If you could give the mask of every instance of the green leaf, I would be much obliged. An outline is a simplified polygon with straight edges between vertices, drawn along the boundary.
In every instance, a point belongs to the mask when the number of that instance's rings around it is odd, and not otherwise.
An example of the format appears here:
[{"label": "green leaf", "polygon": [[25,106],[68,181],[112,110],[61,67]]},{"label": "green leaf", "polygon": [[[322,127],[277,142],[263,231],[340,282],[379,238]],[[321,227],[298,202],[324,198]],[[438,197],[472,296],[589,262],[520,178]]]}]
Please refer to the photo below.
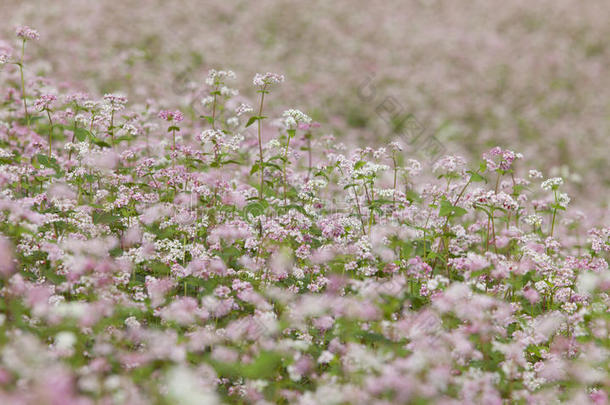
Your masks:
[{"label": "green leaf", "polygon": [[258,120],[259,120],[259,118],[258,116],[254,116],[250,118],[247,123],[245,127],[247,128],[248,127],[252,125],[252,124]]},{"label": "green leaf", "polygon": [[120,217],[116,216],[111,213],[107,212],[94,212],[92,215],[92,220],[94,224],[111,224],[120,221]]},{"label": "green leaf", "polygon": [[91,134],[88,130],[87,130],[83,128],[76,128],[75,133],[74,131],[75,138],[81,142],[83,142],[92,135]]},{"label": "green leaf", "polygon": [[200,118],[206,119],[211,126],[214,122],[214,118],[211,116],[200,116]]},{"label": "green leaf", "polygon": [[279,366],[281,366],[282,358],[280,354],[273,352],[263,352],[251,363],[243,366],[243,375],[247,378],[270,378],[275,375]]},{"label": "green leaf", "polygon": [[55,158],[49,158],[48,156],[41,154],[36,155],[36,156],[38,163],[48,168],[52,168],[53,169],[57,172],[61,171],[61,169]]},{"label": "green leaf", "polygon": [[483,182],[487,183],[487,179],[479,174],[479,173],[471,171],[467,171],[471,176],[470,178],[472,182]]},{"label": "green leaf", "polygon": [[364,161],[358,161],[354,166],[354,170],[357,170],[364,166],[367,163]]},{"label": "green leaf", "polygon": [[463,208],[456,206],[452,205],[452,204],[445,200],[443,200],[440,205],[439,212],[439,216],[446,217],[450,217],[448,218],[454,217],[461,216],[467,213],[467,211]]},{"label": "green leaf", "polygon": [[106,142],[92,136],[91,135],[91,139],[94,144],[103,148],[109,148],[112,146]]}]

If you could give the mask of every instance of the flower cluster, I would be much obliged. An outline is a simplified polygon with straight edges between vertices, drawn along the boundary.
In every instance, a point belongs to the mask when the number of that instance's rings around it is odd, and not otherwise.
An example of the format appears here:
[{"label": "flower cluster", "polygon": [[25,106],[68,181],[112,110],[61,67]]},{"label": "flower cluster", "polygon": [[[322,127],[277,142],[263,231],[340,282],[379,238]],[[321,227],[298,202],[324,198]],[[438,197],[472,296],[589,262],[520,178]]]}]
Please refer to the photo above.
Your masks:
[{"label": "flower cluster", "polygon": [[312,119],[301,111],[294,109],[290,109],[283,112],[283,122],[286,127],[290,129],[295,129],[303,125],[307,125],[311,123]]},{"label": "flower cluster", "polygon": [[39,111],[47,110],[51,108],[54,102],[57,101],[57,97],[55,95],[51,94],[42,94],[34,103],[34,107]]},{"label": "flower cluster", "polygon": [[20,26],[16,28],[16,36],[24,40],[39,40],[40,38],[40,34],[35,30],[29,27],[25,26]]},{"label": "flower cluster", "polygon": [[284,76],[276,73],[266,72],[268,73],[262,74],[258,73],[254,76],[253,80],[253,84],[258,87],[264,87],[273,84],[279,84],[284,82]]},{"label": "flower cluster", "polygon": [[167,110],[161,110],[158,115],[158,117],[166,121],[171,122],[180,122],[184,120],[184,116],[182,112],[178,110],[173,111]]}]

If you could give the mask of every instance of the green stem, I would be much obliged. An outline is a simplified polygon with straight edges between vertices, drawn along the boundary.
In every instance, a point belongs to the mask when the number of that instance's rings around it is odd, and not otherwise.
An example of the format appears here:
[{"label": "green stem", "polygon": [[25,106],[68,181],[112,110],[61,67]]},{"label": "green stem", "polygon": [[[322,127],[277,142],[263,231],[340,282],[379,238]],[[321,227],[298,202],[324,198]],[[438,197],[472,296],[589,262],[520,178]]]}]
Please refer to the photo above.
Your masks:
[{"label": "green stem", "polygon": [[287,205],[287,191],[288,185],[287,178],[287,174],[286,170],[288,158],[288,154],[290,139],[290,132],[287,137],[287,141],[286,143],[284,160],[283,165],[284,188],[284,205]]},{"label": "green stem", "polygon": [[263,155],[262,140],[262,114],[264,102],[264,98],[266,90],[265,91],[266,86],[263,86],[263,88],[261,91],[261,98],[259,111],[258,118],[258,132],[259,154],[260,158],[259,163],[260,167],[259,167],[261,175],[260,177],[259,200],[262,201],[263,199],[264,175]]},{"label": "green stem", "polygon": [[555,222],[557,210],[556,205],[557,207],[557,194],[556,190],[554,190],[554,194],[555,206],[553,210],[552,220],[551,227],[550,235],[552,238],[554,231]]},{"label": "green stem", "polygon": [[114,118],[114,110],[112,110],[111,113],[110,127],[109,128],[111,136],[111,141],[113,148],[114,146],[114,124],[113,126]]},{"label": "green stem", "polygon": [[393,205],[395,208],[396,202],[396,196],[397,176],[397,167],[396,160],[394,155],[393,153],[392,157],[394,169],[393,184],[393,191],[394,189],[393,196]]},{"label": "green stem", "polygon": [[52,155],[52,140],[53,124],[50,112],[47,108],[46,110],[50,125],[49,130],[49,137],[48,141],[49,145],[49,151],[48,155],[50,159]]},{"label": "green stem", "polygon": [[214,91],[213,103],[212,118],[212,128],[215,129],[215,122],[216,106],[217,94],[218,90],[218,86],[217,85]]},{"label": "green stem", "polygon": [[21,57],[20,62],[18,65],[20,70],[21,84],[22,96],[25,116],[28,128],[28,130],[30,126],[30,122],[27,108],[26,95],[25,83],[24,76],[24,71],[23,67],[24,63],[24,58],[25,46],[26,40],[24,39],[22,43]]}]

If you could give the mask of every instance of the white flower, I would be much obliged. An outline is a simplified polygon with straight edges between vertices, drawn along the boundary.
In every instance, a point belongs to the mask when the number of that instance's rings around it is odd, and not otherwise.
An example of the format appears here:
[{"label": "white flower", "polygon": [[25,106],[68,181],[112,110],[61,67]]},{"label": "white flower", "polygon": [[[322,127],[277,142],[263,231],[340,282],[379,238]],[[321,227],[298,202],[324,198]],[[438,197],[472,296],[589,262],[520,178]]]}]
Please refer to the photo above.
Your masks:
[{"label": "white flower", "polygon": [[239,125],[239,121],[238,117],[234,116],[227,119],[227,125],[229,125],[231,127],[236,127]]},{"label": "white flower", "polygon": [[543,219],[539,215],[533,214],[532,215],[528,215],[528,216],[524,218],[525,223],[531,226],[537,227],[541,226]]},{"label": "white flower", "polygon": [[553,189],[554,190],[558,188],[559,186],[563,185],[563,179],[559,177],[556,177],[545,180],[541,185],[542,190],[549,190]]},{"label": "white flower", "polygon": [[60,350],[69,350],[73,347],[77,340],[75,336],[72,332],[64,331],[58,333],[55,337],[55,346]]},{"label": "white flower", "polygon": [[253,111],[253,109],[250,105],[243,103],[242,103],[236,108],[235,112],[237,116],[240,116],[244,114],[249,113]]},{"label": "white flower", "polygon": [[235,79],[236,77],[235,73],[229,70],[227,71],[222,70],[218,71],[214,69],[210,69],[208,73],[205,83],[209,86],[218,86],[228,79]]},{"label": "white flower", "polygon": [[284,75],[268,72],[264,74],[257,73],[253,80],[253,84],[256,86],[262,87],[266,86],[270,84],[278,84],[284,82]]},{"label": "white flower", "polygon": [[299,110],[294,109],[290,109],[283,112],[283,122],[286,127],[290,129],[296,129],[299,124],[302,123],[309,124],[312,120],[311,118]]},{"label": "white flower", "polygon": [[570,201],[570,197],[565,193],[561,193],[560,191],[557,196],[557,203],[562,207],[566,209]]},{"label": "white flower", "polygon": [[318,363],[323,364],[327,364],[335,357],[334,354],[327,350],[324,350],[320,355],[318,358]]},{"label": "white flower", "polygon": [[167,396],[172,399],[172,403],[188,405],[198,405],[205,404],[214,405],[220,403],[218,397],[211,387],[206,386],[203,381],[199,378],[190,370],[184,366],[177,366],[169,372],[167,380]]}]

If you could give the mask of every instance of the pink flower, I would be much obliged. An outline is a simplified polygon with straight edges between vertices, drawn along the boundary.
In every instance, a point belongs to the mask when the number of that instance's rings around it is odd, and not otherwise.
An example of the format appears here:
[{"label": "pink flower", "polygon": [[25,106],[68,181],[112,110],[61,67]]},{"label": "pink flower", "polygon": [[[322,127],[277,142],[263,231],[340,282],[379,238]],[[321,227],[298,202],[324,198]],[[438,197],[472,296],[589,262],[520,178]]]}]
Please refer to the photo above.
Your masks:
[{"label": "pink flower", "polygon": [[39,111],[49,110],[57,99],[56,95],[50,94],[42,94],[34,103],[34,107]]},{"label": "pink flower", "polygon": [[12,275],[15,271],[15,262],[14,264],[12,249],[9,241],[4,237],[0,237],[0,275],[6,278]]},{"label": "pink flower", "polygon": [[41,37],[37,31],[26,26],[20,26],[16,28],[16,33],[18,37],[24,40],[37,40]]},{"label": "pink flower", "polygon": [[169,122],[173,121],[175,122],[179,122],[183,121],[184,117],[183,113],[178,110],[173,111],[167,110],[161,110],[158,115],[158,117],[164,120]]}]

